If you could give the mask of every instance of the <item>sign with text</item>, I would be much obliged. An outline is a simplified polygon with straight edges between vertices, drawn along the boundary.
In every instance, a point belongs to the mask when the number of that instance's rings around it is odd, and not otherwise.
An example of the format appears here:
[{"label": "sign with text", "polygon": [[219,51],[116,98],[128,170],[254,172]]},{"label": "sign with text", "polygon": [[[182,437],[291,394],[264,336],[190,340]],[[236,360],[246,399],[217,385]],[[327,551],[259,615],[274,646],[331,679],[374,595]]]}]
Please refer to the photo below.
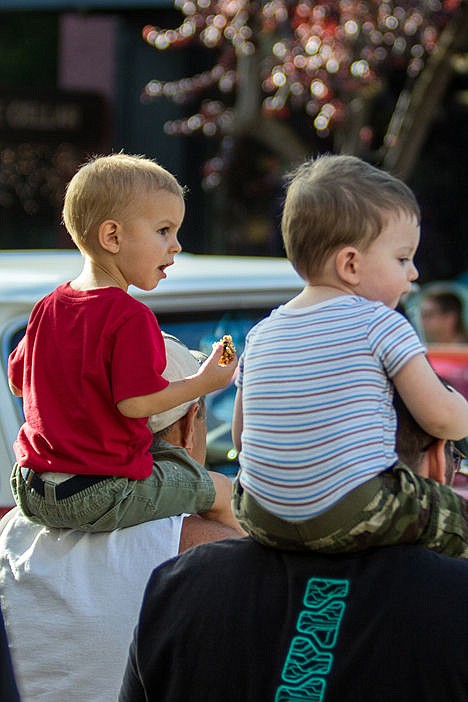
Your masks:
[{"label": "sign with text", "polygon": [[80,143],[105,141],[109,130],[104,100],[99,96],[77,93],[63,93],[36,95],[29,93],[6,93],[0,90],[0,141],[29,139],[33,138],[58,140],[69,139]]},{"label": "sign with text", "polygon": [[81,164],[92,154],[109,152],[111,131],[105,100],[100,96],[88,93],[58,92],[0,91],[0,248],[33,248],[70,246],[71,242],[61,223],[61,210],[66,185]]}]

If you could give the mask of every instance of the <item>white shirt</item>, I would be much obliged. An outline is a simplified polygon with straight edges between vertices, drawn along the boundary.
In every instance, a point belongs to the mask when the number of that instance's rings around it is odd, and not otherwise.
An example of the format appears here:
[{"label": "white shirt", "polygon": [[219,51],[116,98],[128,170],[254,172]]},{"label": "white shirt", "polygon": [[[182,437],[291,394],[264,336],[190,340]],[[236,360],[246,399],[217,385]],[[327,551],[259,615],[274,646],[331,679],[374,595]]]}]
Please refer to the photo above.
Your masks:
[{"label": "white shirt", "polygon": [[182,517],[171,517],[108,533],[93,534],[63,529],[52,529],[32,523],[16,507],[0,521],[0,592],[15,671],[22,702],[115,702],[122,681],[130,643],[137,620],[143,593],[152,570],[161,563],[178,554]]}]

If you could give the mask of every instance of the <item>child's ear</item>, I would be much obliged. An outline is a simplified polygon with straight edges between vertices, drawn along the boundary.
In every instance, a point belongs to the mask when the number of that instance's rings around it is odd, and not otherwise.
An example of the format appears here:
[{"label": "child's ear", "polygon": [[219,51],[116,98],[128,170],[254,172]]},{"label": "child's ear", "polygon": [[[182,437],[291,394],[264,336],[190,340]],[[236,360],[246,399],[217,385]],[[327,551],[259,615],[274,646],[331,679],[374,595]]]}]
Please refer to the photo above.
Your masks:
[{"label": "child's ear", "polygon": [[341,280],[349,285],[353,286],[359,284],[359,259],[360,255],[358,249],[351,246],[347,246],[338,250],[335,259],[335,265],[336,273]]},{"label": "child's ear", "polygon": [[426,451],[428,468],[427,471],[427,476],[441,484],[447,484],[446,476],[447,462],[447,456],[445,450],[447,441],[442,439],[435,439]]},{"label": "child's ear", "polygon": [[104,250],[114,254],[119,252],[120,248],[120,225],[114,220],[106,220],[99,225],[98,234],[98,239],[99,243]]}]

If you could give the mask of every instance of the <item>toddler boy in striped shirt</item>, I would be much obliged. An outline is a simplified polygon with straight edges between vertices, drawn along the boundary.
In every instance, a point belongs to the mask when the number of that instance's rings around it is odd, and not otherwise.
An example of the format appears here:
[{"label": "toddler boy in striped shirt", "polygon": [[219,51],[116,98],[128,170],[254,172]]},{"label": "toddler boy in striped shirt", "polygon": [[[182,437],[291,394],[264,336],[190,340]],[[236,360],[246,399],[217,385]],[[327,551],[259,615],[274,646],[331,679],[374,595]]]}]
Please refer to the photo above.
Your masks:
[{"label": "toddler boy in striped shirt", "polygon": [[463,396],[441,383],[426,359],[425,350],[411,324],[394,309],[419,275],[413,261],[420,239],[420,212],[414,193],[399,179],[355,157],[324,155],[303,164],[290,176],[282,219],[282,233],[288,258],[305,282],[304,290],[250,330],[240,363],[233,423],[233,440],[239,451],[240,469],[235,485],[234,511],[242,526],[258,540],[281,548],[321,550],[327,552],[361,550],[366,547],[411,541],[448,554],[468,556],[467,510],[465,501],[449,488],[417,476],[399,461],[395,450],[396,416],[393,406],[394,386],[417,423],[433,437],[456,441],[468,435],[468,405]]}]

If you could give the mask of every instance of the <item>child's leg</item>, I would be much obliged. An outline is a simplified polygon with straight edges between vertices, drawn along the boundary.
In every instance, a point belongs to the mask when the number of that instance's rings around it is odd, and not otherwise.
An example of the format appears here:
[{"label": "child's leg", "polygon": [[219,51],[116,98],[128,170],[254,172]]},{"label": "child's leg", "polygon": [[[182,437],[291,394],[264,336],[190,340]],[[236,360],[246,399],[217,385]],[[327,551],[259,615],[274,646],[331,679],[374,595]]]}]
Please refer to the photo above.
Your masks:
[{"label": "child's leg", "polygon": [[328,552],[361,550],[370,547],[403,543],[419,544],[449,556],[468,557],[468,502],[453,491],[451,487],[423,477],[413,472],[402,463],[398,463],[395,467],[378,477],[381,482],[381,487],[372,500],[358,511],[355,517],[341,528],[314,543],[309,544],[311,548]]},{"label": "child's leg", "polygon": [[232,510],[242,528],[253,538],[260,543],[275,548],[290,550],[308,550],[300,533],[297,528],[296,523],[281,519],[267,511],[240,485],[239,473],[234,481],[232,496]]},{"label": "child's leg", "polygon": [[242,526],[257,540],[268,545],[293,550],[309,550],[331,553],[360,551],[371,547],[391,545],[399,543],[415,543],[452,556],[468,557],[468,502],[458,495],[449,487],[421,477],[399,462],[395,468],[372,479],[349,494],[326,512],[313,519],[302,522],[288,522],[271,515],[260,507],[256,501],[243,490],[237,478],[234,488],[233,508],[234,512]]},{"label": "child's leg", "polygon": [[215,520],[233,528],[242,535],[246,535],[246,533],[241,527],[233,513],[231,505],[232,493],[232,484],[230,479],[225,475],[209,470],[209,474],[214,484],[216,494],[213,504],[209,510],[199,513],[205,518]]},{"label": "child's leg", "polygon": [[114,505],[117,497],[121,491],[120,481],[129,482],[124,479],[100,476],[71,476],[60,483],[42,479],[41,475],[15,464],[11,476],[11,487],[16,503],[27,517],[33,521],[54,528],[70,528],[86,530],[95,530],[85,528],[90,524],[99,519],[105,512],[109,512]]},{"label": "child's leg", "polygon": [[[234,524],[238,531],[239,527],[232,514],[227,516],[221,507],[225,502],[229,505],[231,482],[223,475],[229,486],[229,496],[217,497],[213,479],[207,470],[189,457],[184,450],[172,447],[159,451],[150,476],[142,481],[110,476],[82,490],[81,483],[87,476],[75,476],[57,486],[36,476],[34,478],[35,489],[24,479],[21,468],[14,466],[11,482],[16,502],[27,516],[33,520],[51,527],[70,528],[92,532],[106,532],[152,520],[182,514],[210,513],[214,505],[219,521],[223,515],[227,524]],[[71,485],[75,488],[70,492],[67,485]]]}]

